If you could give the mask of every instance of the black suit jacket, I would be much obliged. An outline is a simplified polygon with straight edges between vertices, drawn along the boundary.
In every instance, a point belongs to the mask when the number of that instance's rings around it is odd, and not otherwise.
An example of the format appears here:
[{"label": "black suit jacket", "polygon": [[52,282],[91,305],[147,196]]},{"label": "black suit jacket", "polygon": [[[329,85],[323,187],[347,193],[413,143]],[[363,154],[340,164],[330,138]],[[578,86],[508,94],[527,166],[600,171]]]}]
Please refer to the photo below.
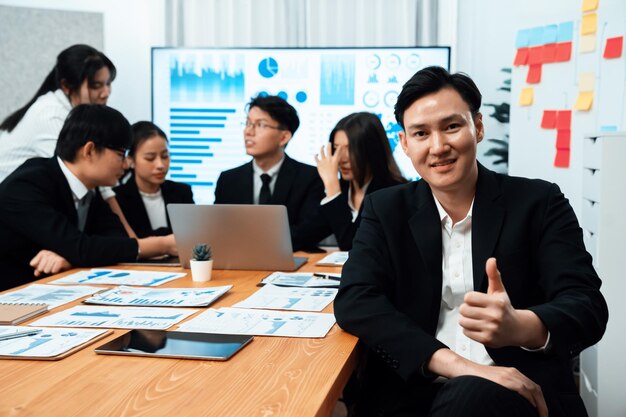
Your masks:
[{"label": "black suit jacket", "polygon": [[[601,338],[608,318],[607,306],[599,290],[601,284],[582,242],[582,233],[571,206],[555,184],[495,174],[479,165],[479,173],[472,215],[472,253],[474,288],[486,293],[487,283],[485,264],[489,257],[496,257],[505,287],[514,308],[533,310],[551,333],[551,352],[529,352],[517,347],[486,349],[497,365],[516,368],[541,386],[552,417],[586,415],[572,376],[570,361],[572,357]],[[340,326],[360,338],[367,348],[361,403],[372,414],[416,409],[423,387],[433,379],[422,372],[423,366],[435,351],[445,346],[435,338],[440,308],[442,280],[441,226],[431,189],[424,180],[379,191],[366,199],[361,222],[348,261],[343,268],[342,281],[335,303],[335,315]]]},{"label": "black suit jacket", "polygon": [[[335,236],[338,246],[340,250],[346,251],[351,249],[353,240],[361,221],[362,205],[354,222],[352,220],[352,213],[348,203],[348,198],[349,182],[340,179],[341,194],[329,202],[319,206],[316,215],[310,217],[302,227],[302,230],[306,230],[306,234],[311,237],[312,242],[318,242],[331,234]],[[393,181],[383,181],[374,177],[366,190],[366,196],[378,190],[400,184],[399,182]]]},{"label": "black suit jacket", "polygon": [[50,250],[62,256],[76,267],[84,267],[108,265],[136,259],[138,251],[137,241],[127,236],[117,216],[112,213],[97,191],[90,205],[84,232],[77,229],[77,214],[74,204],[71,190],[55,158],[37,158],[26,161],[0,184],[0,267],[3,272],[0,281],[0,289],[7,289],[33,280],[33,270],[29,265],[30,260],[42,249]]},{"label": "black suit jacket", "polygon": [[[142,238],[150,236],[160,236],[167,235],[172,233],[171,225],[169,217],[166,210],[167,227],[163,227],[153,230],[142,198],[137,187],[134,175],[126,183],[114,188],[117,200],[129,224],[138,237]],[[168,203],[185,203],[194,204],[192,189],[189,185],[166,180],[161,186],[162,195],[166,208]]]},{"label": "black suit jacket", "polygon": [[[299,250],[312,248],[320,240],[314,241],[306,230],[301,229],[306,219],[315,214],[323,195],[323,184],[315,167],[296,161],[286,155],[278,174],[270,202],[270,204],[285,205],[288,213],[293,249]],[[252,161],[241,166],[222,172],[217,181],[215,192],[215,204],[253,204],[254,200],[253,192],[253,170]]]}]

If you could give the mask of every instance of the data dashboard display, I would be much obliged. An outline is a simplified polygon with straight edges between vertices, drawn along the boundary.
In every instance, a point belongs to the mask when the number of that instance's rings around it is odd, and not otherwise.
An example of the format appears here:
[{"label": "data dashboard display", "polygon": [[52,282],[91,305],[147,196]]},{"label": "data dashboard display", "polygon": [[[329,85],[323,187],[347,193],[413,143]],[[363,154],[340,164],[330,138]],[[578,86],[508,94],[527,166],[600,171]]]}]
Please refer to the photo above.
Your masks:
[{"label": "data dashboard display", "polygon": [[419,69],[432,65],[449,68],[450,47],[408,48],[239,48],[221,49],[199,48],[152,48],[152,120],[166,132],[170,141],[171,161],[169,179],[192,185],[196,203],[211,204],[214,198],[214,187],[220,172],[240,165],[250,160],[244,149],[243,127],[246,117],[246,103],[259,94],[280,95],[297,109],[301,125],[285,150],[292,158],[314,165],[314,156],[327,141],[330,131],[341,118],[353,112],[368,111],[377,114],[383,123],[395,158],[406,178],[414,178],[416,173],[398,143],[399,126],[393,116],[393,108],[403,84]]}]

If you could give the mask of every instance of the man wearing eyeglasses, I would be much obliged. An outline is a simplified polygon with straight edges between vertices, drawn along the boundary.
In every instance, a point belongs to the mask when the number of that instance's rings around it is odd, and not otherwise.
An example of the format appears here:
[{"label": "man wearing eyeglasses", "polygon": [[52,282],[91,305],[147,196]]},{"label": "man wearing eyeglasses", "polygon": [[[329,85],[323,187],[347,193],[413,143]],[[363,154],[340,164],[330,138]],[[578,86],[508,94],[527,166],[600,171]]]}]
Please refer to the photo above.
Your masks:
[{"label": "man wearing eyeglasses", "polygon": [[31,158],[19,167],[0,184],[0,267],[3,273],[0,282],[0,291],[23,284],[43,274],[57,273],[72,267],[87,267],[107,265],[165,254],[177,254],[173,235],[136,239],[128,237],[119,219],[101,197],[97,187],[115,185],[126,167],[126,150],[132,139],[130,125],[120,112],[104,105],[79,105],[71,111],[59,135],[54,158]]},{"label": "man wearing eyeglasses", "polygon": [[302,230],[301,226],[305,220],[313,215],[318,208],[319,202],[323,197],[323,186],[315,167],[294,160],[285,154],[285,148],[299,127],[299,120],[296,110],[285,100],[277,96],[256,96],[247,106],[248,112],[246,121],[243,125],[246,152],[253,160],[236,168],[222,172],[217,182],[215,193],[215,204],[264,204],[285,205],[287,208],[294,250],[304,250],[313,248],[317,242],[312,241]]}]

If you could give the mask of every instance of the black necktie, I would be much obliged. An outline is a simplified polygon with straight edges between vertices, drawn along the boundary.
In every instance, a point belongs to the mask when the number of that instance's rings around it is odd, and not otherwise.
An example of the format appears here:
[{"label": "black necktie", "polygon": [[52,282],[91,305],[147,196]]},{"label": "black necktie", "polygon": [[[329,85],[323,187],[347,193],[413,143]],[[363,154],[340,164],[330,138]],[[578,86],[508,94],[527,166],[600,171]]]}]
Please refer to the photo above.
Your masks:
[{"label": "black necktie", "polygon": [[271,196],[270,185],[269,187],[271,180],[271,176],[265,173],[260,176],[262,181],[262,185],[259,196],[259,204],[269,204],[270,202]]},{"label": "black necktie", "polygon": [[93,194],[90,190],[78,201],[77,212],[77,225],[79,230],[83,231],[85,227],[90,204]]}]

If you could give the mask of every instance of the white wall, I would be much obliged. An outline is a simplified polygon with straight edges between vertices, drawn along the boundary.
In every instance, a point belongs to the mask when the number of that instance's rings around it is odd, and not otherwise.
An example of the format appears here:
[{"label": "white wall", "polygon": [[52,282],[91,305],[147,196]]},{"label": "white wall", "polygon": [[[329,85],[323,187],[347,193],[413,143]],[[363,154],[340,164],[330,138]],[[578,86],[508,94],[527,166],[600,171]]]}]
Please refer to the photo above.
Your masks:
[{"label": "white wall", "polygon": [[[0,5],[71,11],[100,12],[104,14],[104,53],[114,62],[119,72],[113,84],[113,92],[108,104],[122,112],[132,123],[139,120],[149,120],[151,116],[150,62],[150,51],[152,46],[165,46],[165,0],[54,0],[0,0]],[[9,38],[1,42],[12,42]],[[43,80],[37,80],[37,85],[42,82]]]}]

